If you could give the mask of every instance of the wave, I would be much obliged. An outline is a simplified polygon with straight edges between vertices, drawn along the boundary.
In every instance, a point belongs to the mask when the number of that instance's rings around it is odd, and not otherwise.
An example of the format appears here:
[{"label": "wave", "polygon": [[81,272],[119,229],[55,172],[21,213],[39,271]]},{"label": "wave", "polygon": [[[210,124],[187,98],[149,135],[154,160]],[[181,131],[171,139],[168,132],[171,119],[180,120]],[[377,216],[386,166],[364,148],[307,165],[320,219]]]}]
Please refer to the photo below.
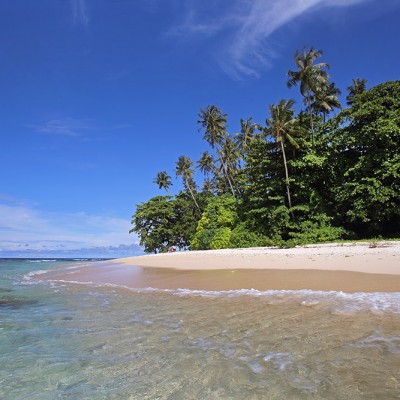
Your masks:
[{"label": "wave", "polygon": [[51,262],[55,262],[58,260],[54,259],[43,259],[39,260],[27,260],[32,263],[38,263]]},{"label": "wave", "polygon": [[[249,297],[262,299],[273,305],[273,304],[296,303],[304,307],[327,308],[330,313],[338,315],[351,315],[365,311],[369,311],[377,314],[386,312],[391,313],[400,314],[400,292],[364,292],[348,293],[337,291],[317,291],[304,289],[302,290],[265,290],[249,289],[227,290],[215,291],[217,290],[198,290],[182,288],[174,289],[163,289],[151,287],[138,288],[134,288],[123,285],[109,283],[83,282],[71,280],[51,279],[46,280],[34,280],[35,283],[43,283],[47,282],[53,285],[62,284],[60,285],[71,284],[84,285],[89,287],[104,288],[123,289],[138,293],[163,293],[183,297],[224,298],[232,298]],[[23,277],[27,281],[31,281],[35,275],[41,275],[49,271],[33,271]],[[72,269],[77,267],[69,267]]]}]

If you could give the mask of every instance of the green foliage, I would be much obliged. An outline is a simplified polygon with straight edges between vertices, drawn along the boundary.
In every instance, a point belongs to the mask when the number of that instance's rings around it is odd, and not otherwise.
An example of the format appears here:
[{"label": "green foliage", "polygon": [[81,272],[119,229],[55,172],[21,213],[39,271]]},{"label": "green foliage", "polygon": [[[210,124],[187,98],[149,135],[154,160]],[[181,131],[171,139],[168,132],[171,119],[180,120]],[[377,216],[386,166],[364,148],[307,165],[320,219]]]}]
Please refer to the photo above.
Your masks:
[{"label": "green foliage", "polygon": [[292,231],[288,234],[291,238],[290,241],[292,244],[301,245],[310,243],[331,242],[343,238],[346,234],[345,228],[339,227],[335,227],[330,224],[331,218],[324,214],[320,214],[311,220],[305,220],[298,223],[296,231]]},{"label": "green foliage", "polygon": [[230,239],[229,248],[240,248],[257,247],[271,245],[274,243],[267,238],[260,234],[246,227],[246,226],[243,222],[235,227],[235,229],[231,232]]},{"label": "green foliage", "polygon": [[213,229],[204,229],[195,233],[195,234],[190,243],[190,249],[193,250],[204,250],[211,249],[211,243],[215,234],[215,230]]},{"label": "green foliage", "polygon": [[[138,234],[140,239],[140,244],[144,246],[145,252],[165,252],[172,245],[182,248],[188,247],[192,236],[194,235],[199,218],[199,214],[191,198],[187,193],[181,192],[174,199],[170,196],[159,196],[152,198],[147,202],[138,205],[132,219],[133,229],[129,232],[134,232]],[[205,201],[204,197],[201,201]]]},{"label": "green foliage", "polygon": [[138,233],[140,240],[140,244],[145,246],[145,252],[160,252],[164,251],[171,245],[170,240],[172,236],[172,222],[174,218],[174,214],[173,203],[170,196],[158,196],[151,199],[147,203],[142,203],[137,206],[136,211],[132,218],[133,229],[129,232],[134,232]]},{"label": "green foliage", "polygon": [[215,197],[210,200],[202,215],[197,227],[196,232],[191,242],[191,249],[197,250],[211,248],[225,248],[229,246],[230,233],[238,221],[237,206],[238,202],[233,196],[226,194],[224,195]]},{"label": "green foliage", "polygon": [[400,80],[379,85],[356,96],[350,108],[345,110],[333,121],[334,125],[329,135],[330,144],[329,161],[334,169],[334,174],[337,179],[331,191],[337,218],[340,224],[358,233],[361,237],[381,234],[386,232],[396,236],[400,231]]},{"label": "green foliage", "polygon": [[231,230],[230,228],[226,227],[222,227],[214,230],[214,234],[211,241],[210,246],[210,248],[214,250],[219,249],[228,248],[230,244]]}]

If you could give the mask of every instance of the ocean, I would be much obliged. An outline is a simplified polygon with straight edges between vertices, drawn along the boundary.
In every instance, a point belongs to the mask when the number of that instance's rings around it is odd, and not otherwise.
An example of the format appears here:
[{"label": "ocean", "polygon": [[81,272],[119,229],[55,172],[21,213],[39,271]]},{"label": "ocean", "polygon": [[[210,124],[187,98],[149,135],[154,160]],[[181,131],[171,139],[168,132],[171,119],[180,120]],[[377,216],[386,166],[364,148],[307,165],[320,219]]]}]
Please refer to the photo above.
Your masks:
[{"label": "ocean", "polygon": [[231,290],[225,291],[144,288],[130,289],[115,285],[84,284],[39,280],[46,270],[83,268],[97,261],[85,260],[44,260],[0,259],[0,398],[9,400],[98,399],[303,399],[400,399],[400,293],[358,293],[348,294],[340,292]]}]

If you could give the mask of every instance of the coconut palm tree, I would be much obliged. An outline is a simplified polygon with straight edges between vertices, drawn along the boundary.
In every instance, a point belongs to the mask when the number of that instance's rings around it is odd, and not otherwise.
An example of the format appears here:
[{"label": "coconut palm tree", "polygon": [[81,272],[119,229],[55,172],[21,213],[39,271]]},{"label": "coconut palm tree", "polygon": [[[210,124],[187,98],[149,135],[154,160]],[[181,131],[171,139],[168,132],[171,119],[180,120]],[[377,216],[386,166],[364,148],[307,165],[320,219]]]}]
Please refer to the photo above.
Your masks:
[{"label": "coconut palm tree", "polygon": [[193,186],[194,186],[193,173],[194,172],[192,168],[193,162],[189,157],[185,156],[180,156],[177,161],[175,170],[176,174],[176,177],[181,176],[183,180],[185,188],[189,191],[192,198],[196,206],[201,214],[201,210],[198,204],[194,195]]},{"label": "coconut palm tree", "polygon": [[297,51],[294,56],[298,70],[296,71],[289,70],[288,75],[289,79],[286,85],[290,88],[294,86],[300,85],[300,92],[304,99],[304,103],[307,107],[310,117],[312,141],[312,145],[314,148],[314,137],[313,112],[311,105],[312,95],[321,90],[329,84],[329,74],[325,71],[331,67],[326,62],[315,63],[316,59],[322,56],[322,50],[316,50],[312,47],[308,50],[304,47],[301,52]]},{"label": "coconut palm tree", "polygon": [[333,82],[328,84],[328,86],[321,88],[315,92],[312,96],[312,100],[310,105],[313,111],[323,114],[324,123],[326,122],[326,118],[329,113],[335,108],[341,108],[341,104],[339,100],[341,93],[340,88],[339,90]]},{"label": "coconut palm tree", "polygon": [[[292,206],[290,190],[289,177],[285,148],[285,142],[287,141],[298,150],[299,146],[293,136],[296,129],[297,120],[294,116],[294,108],[293,110],[294,100],[282,100],[276,105],[271,105],[269,108],[270,114],[270,118],[266,120],[266,124],[267,132],[279,143],[281,148],[285,171],[287,195],[289,208],[290,210]],[[294,218],[293,212],[291,212],[293,220]]]},{"label": "coconut palm tree", "polygon": [[169,195],[169,189],[172,184],[171,178],[166,171],[160,171],[162,172],[158,172],[153,182],[157,184],[159,188],[160,189],[164,188],[167,192]]},{"label": "coconut palm tree", "polygon": [[212,149],[216,148],[222,168],[224,176],[228,183],[230,188],[233,195],[235,195],[235,193],[231,179],[227,171],[227,167],[224,162],[221,156],[221,152],[219,150],[222,146],[228,135],[226,128],[227,120],[227,115],[222,113],[223,112],[214,105],[205,107],[207,109],[201,109],[199,115],[200,119],[197,121],[201,126],[204,130],[203,139],[207,141]]},{"label": "coconut palm tree", "polygon": [[236,182],[236,177],[238,173],[240,166],[240,155],[239,151],[235,145],[234,141],[228,136],[227,136],[224,141],[221,145],[221,149],[219,151],[219,156],[226,168],[226,173],[230,180],[234,186],[236,193],[239,193],[240,191]]},{"label": "coconut palm tree", "polygon": [[221,110],[215,105],[211,105],[206,107],[206,109],[201,109],[199,115],[200,119],[197,121],[204,129],[204,134],[203,139],[206,140],[213,149],[221,143],[227,134],[226,128],[227,120],[227,114],[223,114]]},{"label": "coconut palm tree", "polygon": [[348,93],[347,97],[346,98],[348,107],[349,106],[351,106],[354,102],[356,96],[366,91],[366,85],[367,81],[366,79],[356,78],[357,79],[352,79],[352,85],[351,85],[347,87]]},{"label": "coconut palm tree", "polygon": [[213,193],[214,189],[214,185],[212,181],[208,178],[206,178],[203,183],[203,191],[206,192]]},{"label": "coconut palm tree", "polygon": [[243,160],[245,157],[245,155],[249,148],[251,143],[254,141],[254,132],[258,127],[258,123],[252,123],[252,116],[246,120],[240,119],[241,128],[240,132],[235,134],[234,141],[236,147],[239,151]]},{"label": "coconut palm tree", "polygon": [[214,160],[212,155],[207,151],[206,151],[204,152],[203,152],[198,162],[197,161],[197,166],[202,173],[207,177],[213,172],[215,168],[214,165]]}]

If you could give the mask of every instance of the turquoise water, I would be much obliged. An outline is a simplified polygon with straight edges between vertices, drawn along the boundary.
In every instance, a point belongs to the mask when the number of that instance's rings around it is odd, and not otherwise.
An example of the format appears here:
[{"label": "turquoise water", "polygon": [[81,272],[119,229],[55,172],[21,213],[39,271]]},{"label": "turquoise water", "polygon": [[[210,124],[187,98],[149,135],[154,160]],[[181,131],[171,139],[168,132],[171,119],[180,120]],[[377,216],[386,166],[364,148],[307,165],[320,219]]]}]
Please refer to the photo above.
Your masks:
[{"label": "turquoise water", "polygon": [[180,289],[168,291],[146,288],[138,290],[32,280],[33,275],[40,278],[40,271],[69,267],[84,267],[89,261],[0,260],[0,399],[13,399],[391,399],[400,398],[400,293],[346,294],[335,292],[287,291],[251,291],[209,292]]}]

